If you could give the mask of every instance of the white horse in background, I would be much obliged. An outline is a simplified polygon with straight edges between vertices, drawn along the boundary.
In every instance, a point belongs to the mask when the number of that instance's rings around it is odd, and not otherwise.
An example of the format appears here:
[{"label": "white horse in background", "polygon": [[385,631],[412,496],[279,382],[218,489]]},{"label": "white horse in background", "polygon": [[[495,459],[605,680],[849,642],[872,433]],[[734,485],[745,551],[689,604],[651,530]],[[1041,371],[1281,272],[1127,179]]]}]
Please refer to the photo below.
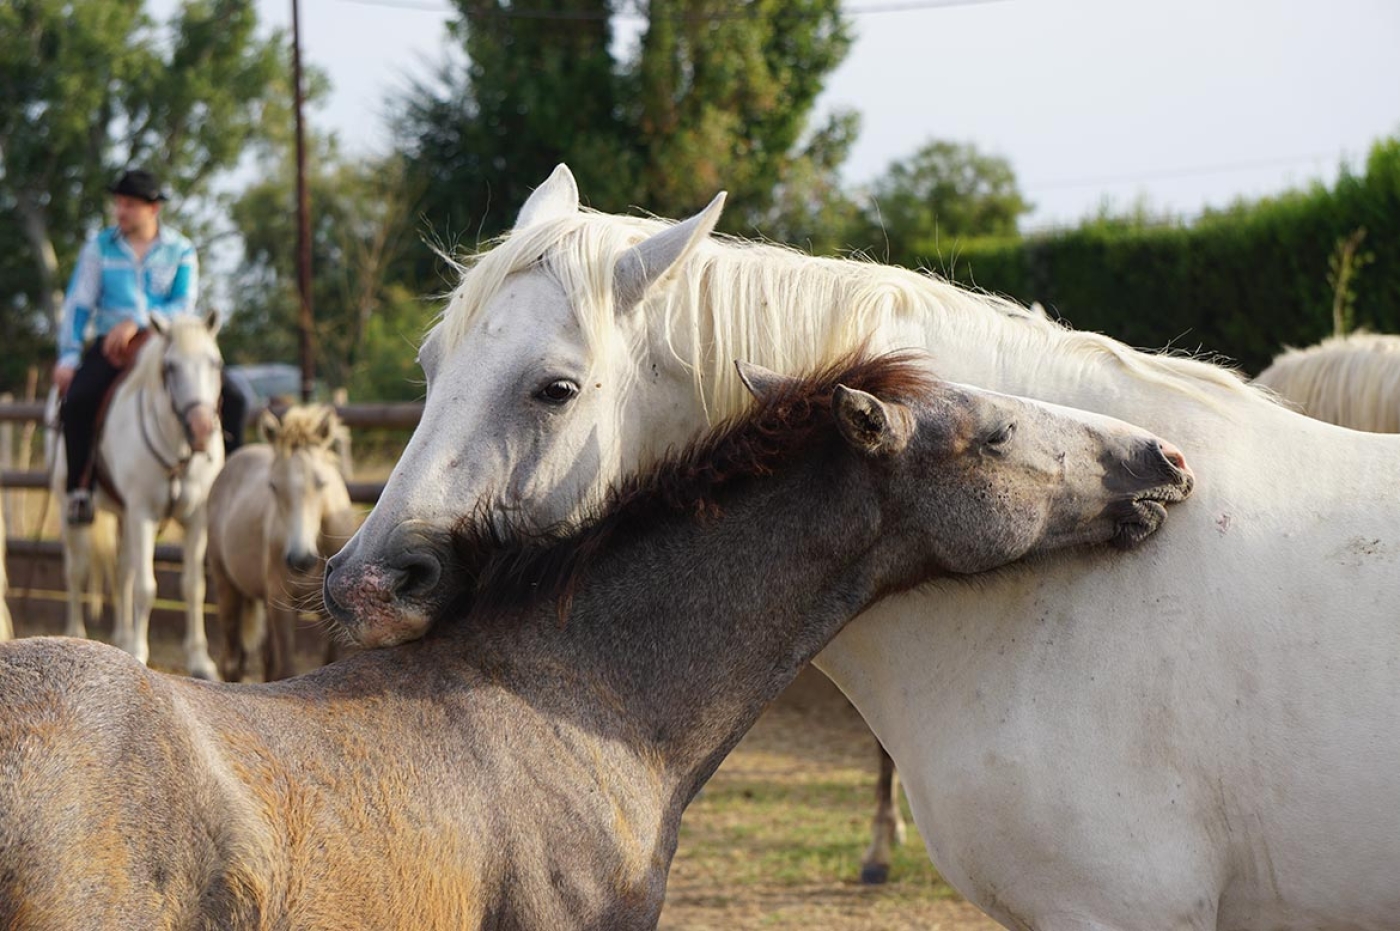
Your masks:
[{"label": "white horse in background", "polygon": [[[149,658],[148,627],[156,592],[154,552],[158,529],[167,519],[177,522],[183,529],[181,593],[186,606],[185,654],[188,673],[199,678],[218,679],[208,648],[203,612],[206,591],[204,561],[207,542],[207,496],[225,458],[217,413],[223,361],[215,340],[220,321],[216,311],[203,317],[150,315],[152,333],[113,394],[95,451],[96,469],[105,472],[110,482],[94,483],[94,501],[99,510],[115,512],[120,518],[114,641],[145,664]],[[81,595],[92,569],[92,526],[64,525],[63,540],[68,603],[66,635],[86,637]],[[66,464],[59,443],[54,460],[53,488],[63,489]]]},{"label": "white horse in background", "polygon": [[1400,433],[1400,335],[1378,334],[1360,331],[1343,336],[1333,336],[1306,348],[1286,348],[1256,380],[1316,419],[1362,431],[1390,433]]},{"label": "white horse in background", "polygon": [[[245,446],[230,456],[209,494],[209,563],[215,586],[223,643],[219,665],[225,682],[243,680],[249,657],[261,651],[265,682],[296,675],[294,636],[301,610],[319,609],[325,559],[342,548],[359,523],[344,477],[336,448],[348,446],[348,432],[330,405],[299,405],[288,408],[280,418],[270,410],[264,410],[257,425],[264,443]],[[333,640],[324,654],[327,662],[334,658]]]},{"label": "white horse in background", "polygon": [[822,652],[817,662],[851,698],[898,763],[918,826],[941,873],[966,897],[1010,928],[1044,931],[1159,931],[1174,929],[1394,931],[1400,900],[1400,438],[1347,431],[1288,411],[1229,371],[1200,361],[1141,353],[1100,334],[1073,332],[1011,304],[908,271],[711,237],[721,202],[681,225],[581,211],[573,177],[562,167],[525,203],[513,232],[470,267],[419,355],[429,386],[422,419],[373,513],[327,570],[328,607],[362,644],[391,643],[420,635],[441,608],[433,595],[444,566],[421,541],[484,503],[546,523],[575,516],[612,479],[663,453],[742,402],[729,360],[750,357],[770,368],[797,372],[869,338],[873,349],[922,346],[945,378],[1117,416],[1191,450],[1198,488],[1156,539],[1129,555],[1067,554],[969,586],[938,586],[878,602]]}]

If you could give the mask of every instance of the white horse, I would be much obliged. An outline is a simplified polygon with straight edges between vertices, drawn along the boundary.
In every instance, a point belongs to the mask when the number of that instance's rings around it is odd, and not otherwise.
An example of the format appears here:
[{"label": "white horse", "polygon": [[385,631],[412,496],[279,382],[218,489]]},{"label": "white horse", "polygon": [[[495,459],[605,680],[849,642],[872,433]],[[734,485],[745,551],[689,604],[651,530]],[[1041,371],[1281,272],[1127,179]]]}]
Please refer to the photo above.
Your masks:
[{"label": "white horse", "polygon": [[741,402],[727,359],[756,356],[766,367],[798,371],[867,337],[875,348],[923,346],[945,377],[1121,417],[1191,450],[1199,488],[1151,547],[1112,561],[1097,553],[1058,556],[972,588],[914,592],[877,603],[821,653],[818,664],[849,695],[901,768],[916,821],[939,870],[961,893],[1008,927],[1041,931],[1395,929],[1400,908],[1400,439],[1340,429],[1290,412],[1224,369],[1198,361],[1140,353],[1100,334],[1072,332],[1019,307],[908,271],[711,238],[721,202],[681,225],[580,211],[574,179],[562,167],[526,201],[513,232],[469,269],[419,355],[429,383],[423,417],[372,515],[328,569],[325,594],[340,620],[367,645],[416,637],[437,608],[432,590],[443,569],[418,540],[487,500],[549,520],[569,518],[608,481],[684,439]]},{"label": "white horse", "polygon": [[[155,595],[154,550],[159,526],[171,519],[183,529],[182,596],[186,604],[185,654],[188,673],[200,678],[218,679],[208,648],[203,612],[206,590],[204,563],[207,541],[207,496],[225,458],[217,414],[222,361],[215,339],[219,324],[217,311],[205,317],[151,315],[152,333],[113,395],[94,455],[109,479],[93,488],[96,507],[118,513],[121,524],[114,634],[115,643],[144,663],[149,659],[148,626]],[[91,570],[92,527],[65,525],[63,535],[65,572],[68,596],[66,635],[86,637],[80,597]],[[62,489],[66,466],[59,446],[54,469],[54,489]]]},{"label": "white horse", "polygon": [[1311,417],[1354,429],[1373,432],[1400,433],[1400,335],[1355,332],[1344,336],[1335,336],[1303,349],[1290,348],[1276,357],[1255,381],[1295,404]]}]

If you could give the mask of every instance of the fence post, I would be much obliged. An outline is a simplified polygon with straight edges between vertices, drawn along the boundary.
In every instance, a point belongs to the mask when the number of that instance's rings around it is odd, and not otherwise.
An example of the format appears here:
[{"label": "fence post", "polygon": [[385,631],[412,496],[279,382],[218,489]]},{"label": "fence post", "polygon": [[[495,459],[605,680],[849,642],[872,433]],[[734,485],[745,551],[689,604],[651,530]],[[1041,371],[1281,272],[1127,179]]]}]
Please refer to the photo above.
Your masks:
[{"label": "fence post", "polygon": [[[10,526],[16,534],[29,534],[31,527],[30,515],[31,509],[28,505],[33,496],[27,496],[16,490],[11,490],[11,497],[11,518]],[[24,423],[20,430],[15,462],[15,468],[20,471],[28,471],[31,463],[33,444],[37,423],[31,420]],[[37,397],[39,370],[38,366],[30,366],[27,372],[25,394],[25,402],[34,402]],[[45,460],[44,466],[47,470],[52,464]]]},{"label": "fence post", "polygon": [[[336,447],[340,460],[340,470],[343,477],[348,480],[354,475],[354,469],[350,428],[342,424],[335,438]],[[335,388],[332,394],[332,403],[337,409],[344,408],[348,403],[348,391],[345,387]]]},{"label": "fence post", "polygon": [[[14,431],[12,421],[0,422],[0,471],[9,471],[16,468],[14,460]],[[16,519],[16,499],[14,490],[6,490],[3,495],[3,501],[0,505],[0,526],[15,526],[19,523]],[[14,403],[14,395],[9,392],[0,393],[0,405]]]}]

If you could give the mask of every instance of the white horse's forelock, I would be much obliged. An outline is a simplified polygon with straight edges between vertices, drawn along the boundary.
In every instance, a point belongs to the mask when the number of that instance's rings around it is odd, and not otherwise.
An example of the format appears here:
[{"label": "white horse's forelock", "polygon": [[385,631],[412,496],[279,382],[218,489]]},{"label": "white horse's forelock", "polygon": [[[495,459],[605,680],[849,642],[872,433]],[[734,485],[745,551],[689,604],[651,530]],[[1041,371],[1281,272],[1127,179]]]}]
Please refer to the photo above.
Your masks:
[{"label": "white horse's forelock", "polygon": [[[696,391],[711,419],[731,416],[747,408],[748,396],[731,362],[741,358],[778,371],[805,371],[826,364],[880,332],[908,334],[907,345],[939,345],[938,335],[954,327],[961,337],[1025,351],[1024,359],[1053,350],[1061,360],[1067,350],[1094,364],[1108,357],[1139,380],[1168,386],[1209,403],[1219,388],[1236,397],[1270,398],[1269,394],[1248,386],[1235,370],[1186,355],[1144,353],[1099,333],[1075,331],[1004,298],[961,288],[925,271],[916,272],[857,258],[814,257],[788,247],[713,235],[670,272],[667,286],[654,288],[641,313],[662,315],[671,352],[694,373]],[[617,328],[612,296],[614,267],[623,251],[673,225],[671,221],[619,216],[585,210],[507,234],[493,247],[462,264],[463,277],[440,318],[447,350],[461,342],[509,274],[540,267],[556,278],[569,297],[595,363],[627,348],[615,336]]]},{"label": "white horse's forelock", "polygon": [[158,390],[162,385],[162,362],[164,354],[162,346],[168,342],[180,355],[191,355],[202,350],[219,355],[217,342],[201,318],[193,315],[180,314],[170,318],[166,337],[157,334],[147,341],[138,353],[127,382],[134,385]]}]

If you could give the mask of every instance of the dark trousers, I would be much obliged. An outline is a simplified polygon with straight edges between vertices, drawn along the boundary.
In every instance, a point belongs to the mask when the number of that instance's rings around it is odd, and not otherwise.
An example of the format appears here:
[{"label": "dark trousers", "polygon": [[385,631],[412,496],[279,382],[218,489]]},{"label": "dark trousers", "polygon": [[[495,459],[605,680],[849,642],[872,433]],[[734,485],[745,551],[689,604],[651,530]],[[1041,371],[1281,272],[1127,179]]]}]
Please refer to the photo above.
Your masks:
[{"label": "dark trousers", "polygon": [[91,488],[91,483],[86,474],[92,451],[93,437],[98,410],[108,390],[122,370],[112,364],[102,353],[102,343],[100,338],[85,350],[63,401],[61,412],[67,465],[66,490],[70,492],[80,487]]},{"label": "dark trousers", "polygon": [[[80,487],[91,488],[91,481],[84,478],[91,455],[98,410],[107,392],[122,370],[111,364],[102,352],[100,338],[85,351],[62,404],[61,414],[67,463],[66,490],[70,492]],[[226,455],[230,455],[242,444],[243,430],[247,415],[247,404],[238,388],[224,375],[220,401],[220,418],[223,428]]]},{"label": "dark trousers", "polygon": [[242,444],[248,409],[247,401],[237,385],[231,382],[227,374],[223,374],[219,412],[223,433],[226,457],[235,452]]}]

